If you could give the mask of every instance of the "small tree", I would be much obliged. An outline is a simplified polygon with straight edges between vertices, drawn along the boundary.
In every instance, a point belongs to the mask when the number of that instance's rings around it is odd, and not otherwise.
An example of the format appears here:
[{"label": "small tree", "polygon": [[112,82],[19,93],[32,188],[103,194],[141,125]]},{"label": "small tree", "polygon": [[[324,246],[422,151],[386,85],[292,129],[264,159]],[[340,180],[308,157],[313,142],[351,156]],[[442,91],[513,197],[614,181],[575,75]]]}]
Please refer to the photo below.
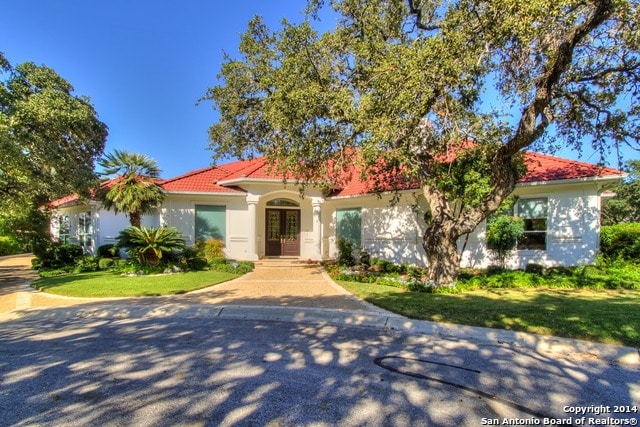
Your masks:
[{"label": "small tree", "polygon": [[352,266],[355,264],[355,260],[353,256],[353,244],[348,240],[344,238],[340,238],[337,243],[338,247],[338,260],[337,258],[338,265],[345,266]]},{"label": "small tree", "polygon": [[624,166],[629,175],[625,180],[611,189],[616,195],[614,198],[604,201],[602,207],[602,225],[612,225],[624,222],[640,222],[640,160],[631,160]]},{"label": "small tree", "polygon": [[115,150],[114,153],[105,155],[98,163],[104,170],[100,175],[104,177],[114,177],[114,181],[109,186],[105,186],[99,193],[99,197],[106,209],[116,212],[123,212],[127,214],[131,225],[140,228],[142,215],[153,212],[164,201],[164,193],[162,187],[157,183],[161,171],[155,160],[141,154]]},{"label": "small tree", "polygon": [[524,235],[524,222],[521,218],[503,215],[501,215],[488,222],[487,227],[487,234],[486,239],[488,248],[492,251],[502,268],[506,267],[506,260],[510,252],[516,247],[518,242]]}]

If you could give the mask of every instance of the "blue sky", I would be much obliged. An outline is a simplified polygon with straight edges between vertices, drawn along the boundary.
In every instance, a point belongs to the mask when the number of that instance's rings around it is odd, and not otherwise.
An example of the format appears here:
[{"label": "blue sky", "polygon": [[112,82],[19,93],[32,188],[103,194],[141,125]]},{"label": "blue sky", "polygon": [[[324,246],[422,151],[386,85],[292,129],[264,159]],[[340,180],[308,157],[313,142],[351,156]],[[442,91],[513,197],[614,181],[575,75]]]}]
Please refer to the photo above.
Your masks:
[{"label": "blue sky", "polygon": [[[209,101],[196,106],[196,102],[216,81],[224,53],[236,54],[240,35],[245,31],[248,21],[256,14],[262,15],[270,27],[276,27],[284,16],[293,21],[298,20],[305,5],[305,0],[261,0],[225,1],[185,0],[181,1],[143,0],[59,0],[55,1],[35,0],[4,1],[0,10],[0,49],[14,66],[26,60],[49,66],[74,86],[76,95],[89,96],[102,121],[110,127],[106,150],[121,149],[145,154],[155,159],[163,171],[162,176],[168,178],[211,164],[211,152],[205,149],[208,144],[207,129],[218,118]],[[600,158],[586,150],[581,160],[596,163]],[[576,153],[562,151],[561,156],[579,159]],[[612,155],[609,164],[617,166],[617,159]],[[636,153],[625,158],[638,158]]]},{"label": "blue sky", "polygon": [[0,49],[14,66],[26,60],[49,66],[74,86],[76,95],[88,95],[100,118],[110,128],[106,151],[121,149],[143,153],[155,159],[163,171],[162,176],[168,178],[211,164],[211,152],[206,149],[208,142],[207,129],[218,118],[210,102],[194,105],[209,87],[215,84],[224,52],[235,53],[242,33],[246,30],[248,21],[256,14],[262,15],[270,26],[277,26],[284,16],[293,20],[298,20],[305,5],[304,0],[261,1],[257,0],[229,1],[184,0],[180,1],[120,0],[99,1],[75,0],[30,0],[0,2]]}]

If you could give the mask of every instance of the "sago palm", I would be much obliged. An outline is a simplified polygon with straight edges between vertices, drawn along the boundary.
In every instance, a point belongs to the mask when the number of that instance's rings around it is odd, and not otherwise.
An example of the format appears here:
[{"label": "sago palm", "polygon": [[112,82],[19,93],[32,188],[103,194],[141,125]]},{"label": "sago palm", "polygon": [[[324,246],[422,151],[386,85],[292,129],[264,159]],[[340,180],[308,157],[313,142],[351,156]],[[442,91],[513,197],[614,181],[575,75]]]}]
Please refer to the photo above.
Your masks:
[{"label": "sago palm", "polygon": [[141,263],[151,265],[157,265],[163,256],[178,251],[182,251],[185,247],[185,242],[181,234],[176,228],[170,227],[139,227],[131,226],[120,232],[116,242],[116,247],[125,248],[130,255],[137,258]]},{"label": "sago palm", "polygon": [[132,226],[140,227],[142,215],[152,212],[159,207],[164,199],[164,193],[158,182],[161,171],[155,160],[145,155],[117,150],[106,155],[97,163],[104,169],[100,176],[113,178],[108,184],[103,186],[99,194],[100,198],[105,209],[112,210],[117,213],[122,212],[126,213]]}]

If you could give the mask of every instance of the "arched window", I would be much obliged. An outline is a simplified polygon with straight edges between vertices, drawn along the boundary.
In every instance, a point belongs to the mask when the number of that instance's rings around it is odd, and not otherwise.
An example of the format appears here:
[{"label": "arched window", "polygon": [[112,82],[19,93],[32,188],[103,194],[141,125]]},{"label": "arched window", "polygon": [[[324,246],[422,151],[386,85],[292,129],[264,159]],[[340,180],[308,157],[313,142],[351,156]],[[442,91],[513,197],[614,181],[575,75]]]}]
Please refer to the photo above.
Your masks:
[{"label": "arched window", "polygon": [[298,207],[301,205],[293,200],[285,198],[277,198],[279,199],[274,199],[270,201],[268,201],[266,205],[269,207]]}]

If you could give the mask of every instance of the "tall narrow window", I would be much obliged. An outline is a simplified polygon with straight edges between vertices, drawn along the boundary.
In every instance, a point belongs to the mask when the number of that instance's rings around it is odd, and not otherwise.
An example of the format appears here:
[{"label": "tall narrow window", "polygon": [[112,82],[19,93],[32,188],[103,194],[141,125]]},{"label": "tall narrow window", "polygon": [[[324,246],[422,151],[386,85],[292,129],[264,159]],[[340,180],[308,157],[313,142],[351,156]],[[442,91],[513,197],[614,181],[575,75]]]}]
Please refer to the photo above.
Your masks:
[{"label": "tall narrow window", "polygon": [[93,225],[92,221],[91,212],[80,212],[78,219],[78,231],[77,231],[79,243],[80,246],[83,247],[85,254],[90,254],[91,252],[93,241]]},{"label": "tall narrow window", "polygon": [[58,241],[63,244],[68,244],[70,241],[70,215],[59,215],[58,218]]},{"label": "tall narrow window", "polygon": [[221,240],[225,243],[226,235],[226,206],[200,205],[195,205],[195,239],[199,241],[205,241],[211,239]]},{"label": "tall narrow window", "polygon": [[361,208],[351,208],[349,209],[338,209],[336,212],[336,232],[338,240],[343,238],[351,243],[354,248],[360,248],[362,245]]},{"label": "tall narrow window", "polygon": [[530,199],[520,199],[517,203],[517,210],[516,214],[524,220],[525,232],[524,236],[518,244],[518,250],[546,250],[547,225],[548,209],[548,202],[547,198],[532,198]]}]

